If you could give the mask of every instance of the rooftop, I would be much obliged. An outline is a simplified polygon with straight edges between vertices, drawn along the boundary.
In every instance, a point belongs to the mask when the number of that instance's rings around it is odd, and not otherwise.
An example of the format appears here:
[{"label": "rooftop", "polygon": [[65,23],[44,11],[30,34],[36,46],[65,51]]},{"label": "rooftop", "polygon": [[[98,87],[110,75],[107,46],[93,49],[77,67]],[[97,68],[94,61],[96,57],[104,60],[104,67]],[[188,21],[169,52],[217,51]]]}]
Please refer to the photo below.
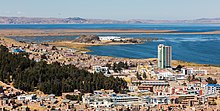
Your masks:
[{"label": "rooftop", "polygon": [[207,86],[220,87],[220,84],[207,84]]}]

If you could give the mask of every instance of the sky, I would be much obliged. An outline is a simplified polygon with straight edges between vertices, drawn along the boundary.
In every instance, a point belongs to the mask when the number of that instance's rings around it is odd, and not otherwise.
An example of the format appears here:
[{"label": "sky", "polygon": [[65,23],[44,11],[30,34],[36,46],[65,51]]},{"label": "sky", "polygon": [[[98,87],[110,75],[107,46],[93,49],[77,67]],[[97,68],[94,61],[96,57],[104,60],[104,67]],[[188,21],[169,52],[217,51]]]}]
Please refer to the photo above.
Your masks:
[{"label": "sky", "polygon": [[89,18],[98,19],[114,19],[118,20],[139,19],[143,19],[166,20],[182,20],[187,19],[210,18],[220,18],[220,0],[0,0],[0,16],[33,17],[54,17],[58,18],[75,17]]}]

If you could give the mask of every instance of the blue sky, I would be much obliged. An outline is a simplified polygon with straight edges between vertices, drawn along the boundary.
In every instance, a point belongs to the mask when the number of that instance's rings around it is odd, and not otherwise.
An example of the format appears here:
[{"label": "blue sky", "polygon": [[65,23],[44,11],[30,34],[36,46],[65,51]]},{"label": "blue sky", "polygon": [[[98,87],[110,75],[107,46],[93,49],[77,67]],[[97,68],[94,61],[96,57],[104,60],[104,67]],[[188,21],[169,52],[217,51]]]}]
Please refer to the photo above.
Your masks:
[{"label": "blue sky", "polygon": [[39,17],[79,17],[88,18],[111,19],[125,20],[129,19],[166,19],[170,20],[179,19],[186,19],[209,18],[216,18],[220,17],[220,0],[0,0],[0,16],[16,16]]}]

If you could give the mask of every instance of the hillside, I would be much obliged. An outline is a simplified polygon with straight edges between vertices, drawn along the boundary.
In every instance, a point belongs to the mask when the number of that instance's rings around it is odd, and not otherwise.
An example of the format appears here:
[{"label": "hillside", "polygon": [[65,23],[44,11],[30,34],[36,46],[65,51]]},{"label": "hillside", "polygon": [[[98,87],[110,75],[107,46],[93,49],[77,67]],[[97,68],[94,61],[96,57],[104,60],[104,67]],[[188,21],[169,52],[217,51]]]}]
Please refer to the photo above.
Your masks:
[{"label": "hillside", "polygon": [[212,23],[217,24],[215,23],[220,23],[220,18],[203,18],[191,20],[157,20],[139,19],[133,19],[122,21],[118,20],[106,19],[87,19],[78,17],[60,18],[48,18],[30,17],[0,17],[0,24],[135,24],[140,23],[138,24],[156,23]]},{"label": "hillside", "polygon": [[28,58],[28,54],[25,53],[15,54],[10,53],[8,49],[4,46],[0,45],[0,81],[9,84],[13,83],[14,87],[28,92],[32,91],[39,90],[45,93],[45,94],[49,94],[54,93],[52,94],[61,95],[63,91],[64,92],[72,92],[76,89],[84,93],[88,93],[88,92],[92,93],[94,90],[107,89],[112,89],[117,92],[119,92],[125,88],[127,83],[122,79],[118,78],[114,78],[113,76],[109,77],[104,76],[103,74],[97,73],[90,73],[87,71],[82,69],[78,69],[78,68],[72,65],[62,65],[56,62],[51,64],[47,64],[47,63],[43,61],[39,62],[36,62]]}]

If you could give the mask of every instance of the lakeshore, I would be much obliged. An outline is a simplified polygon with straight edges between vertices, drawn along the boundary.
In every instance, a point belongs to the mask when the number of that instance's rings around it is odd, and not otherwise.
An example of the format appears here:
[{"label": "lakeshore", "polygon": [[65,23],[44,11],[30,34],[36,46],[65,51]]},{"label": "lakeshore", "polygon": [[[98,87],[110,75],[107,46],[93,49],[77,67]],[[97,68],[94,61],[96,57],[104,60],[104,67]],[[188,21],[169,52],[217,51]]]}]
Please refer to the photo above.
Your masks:
[{"label": "lakeshore", "polygon": [[[182,31],[168,30],[170,32],[152,33],[154,32],[144,33],[130,33],[133,31],[126,29],[122,29],[122,31],[127,31],[122,33],[113,33],[113,31],[120,31],[120,29],[101,29],[103,30],[97,29],[98,30],[92,29],[8,29],[0,30],[0,35],[12,38],[18,41],[36,41],[40,40],[40,42],[38,43],[47,42],[53,45],[66,47],[73,48],[80,50],[92,55],[109,56],[119,57],[126,58],[154,58],[156,54],[154,50],[155,46],[161,43],[165,43],[173,46],[176,51],[174,55],[174,59],[180,60],[199,63],[204,64],[208,64],[219,65],[219,59],[215,58],[218,54],[218,50],[216,46],[219,44],[219,31],[211,31],[212,27],[206,31],[198,32],[193,30],[188,32],[187,31],[183,32],[184,28]],[[125,38],[159,38],[159,40],[150,42],[146,42],[142,44],[117,43],[111,43],[100,45],[101,44],[77,43],[72,43],[68,42],[71,41],[77,37],[84,34],[88,35],[91,34],[96,34],[99,36],[117,36]],[[202,52],[207,52],[206,54],[202,54]],[[101,32],[103,31],[109,31],[107,32]],[[212,53],[216,51],[217,53]],[[136,51],[134,50],[139,49]],[[121,52],[123,53],[116,53]],[[143,31],[143,29],[140,30]],[[138,30],[140,29],[135,29]],[[153,31],[155,30],[150,30]]]}]

